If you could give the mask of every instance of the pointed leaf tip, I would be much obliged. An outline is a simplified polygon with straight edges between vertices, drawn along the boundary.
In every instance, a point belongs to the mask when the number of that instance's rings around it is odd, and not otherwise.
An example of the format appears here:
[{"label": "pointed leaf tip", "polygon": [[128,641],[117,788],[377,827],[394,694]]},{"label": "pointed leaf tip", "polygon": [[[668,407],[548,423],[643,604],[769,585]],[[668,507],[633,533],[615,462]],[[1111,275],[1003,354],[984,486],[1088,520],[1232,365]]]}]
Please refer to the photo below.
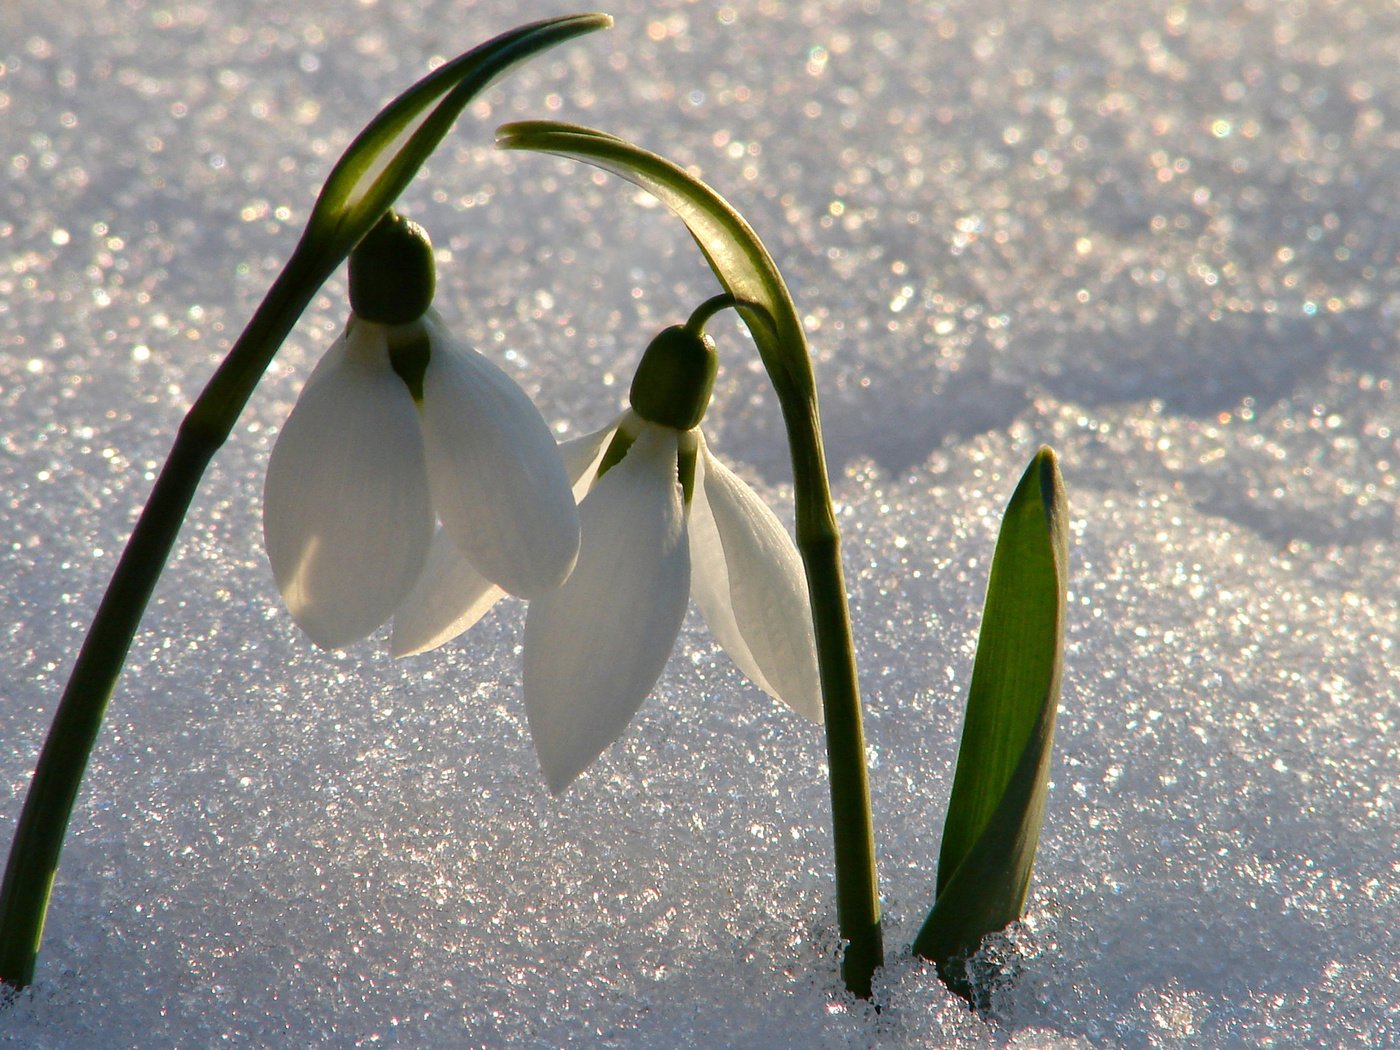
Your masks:
[{"label": "pointed leaf tip", "polygon": [[408,184],[472,99],[493,81],[516,64],[562,41],[613,25],[610,15],[594,13],[567,16],[530,23],[502,34],[466,52],[427,75],[391,102],[362,130],[333,169],[313,209],[307,229],[330,241],[327,251],[347,252],[372,226]]}]

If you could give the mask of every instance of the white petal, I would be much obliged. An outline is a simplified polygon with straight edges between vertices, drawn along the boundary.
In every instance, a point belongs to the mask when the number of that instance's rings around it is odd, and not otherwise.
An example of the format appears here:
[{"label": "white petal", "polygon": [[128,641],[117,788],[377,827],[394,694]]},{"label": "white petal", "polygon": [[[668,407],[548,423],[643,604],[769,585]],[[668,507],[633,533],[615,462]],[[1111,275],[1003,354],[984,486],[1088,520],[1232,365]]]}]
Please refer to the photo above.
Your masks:
[{"label": "white petal", "polygon": [[[422,575],[404,603],[395,613],[391,649],[396,658],[436,649],[469,629],[506,593],[484,578],[465,558],[443,530],[439,529],[434,537]],[[602,430],[561,443],[559,450],[576,499],[582,499],[591,485],[598,465],[618,425],[616,421]]]},{"label": "white petal", "polygon": [[365,637],[386,621],[416,581],[425,559],[433,525],[419,421],[407,388],[390,368],[381,328],[361,322],[330,349],[282,428],[270,458],[264,492],[264,538],[276,580],[293,618],[318,645],[334,649]]},{"label": "white petal", "polygon": [[433,537],[422,573],[413,589],[394,614],[391,648],[393,657],[403,657],[436,649],[472,627],[505,593],[474,569],[443,530],[439,529]]},{"label": "white petal", "polygon": [[600,478],[581,506],[583,541],[577,567],[562,588],[530,602],[525,632],[523,684],[530,729],[550,790],[560,792],[623,732],[659,677],[681,627],[689,592],[689,562],[677,470],[676,432],[648,426],[633,444],[626,457]]},{"label": "white petal", "polygon": [[713,634],[743,672],[760,687],[807,718],[821,722],[822,710],[815,643],[805,574],[793,540],[766,504],[736,475],[716,459],[702,442],[690,523],[693,594]]},{"label": "white petal", "polygon": [[569,440],[560,444],[559,448],[576,502],[581,502],[592,486],[597,469],[621,421],[620,417],[601,430]]},{"label": "white petal", "polygon": [[424,379],[423,428],[433,504],[449,536],[478,571],[510,593],[530,598],[557,587],[567,576],[576,559],[579,540],[576,504],[552,434],[524,391],[486,358],[454,341],[431,312],[424,320],[432,336],[431,355]]},{"label": "white petal", "polygon": [[387,368],[387,352],[383,326],[364,321],[352,313],[347,320],[346,326],[337,339],[315,364],[297,399],[304,399],[320,380],[329,374],[335,374],[342,368],[347,354],[368,364],[382,361]]}]

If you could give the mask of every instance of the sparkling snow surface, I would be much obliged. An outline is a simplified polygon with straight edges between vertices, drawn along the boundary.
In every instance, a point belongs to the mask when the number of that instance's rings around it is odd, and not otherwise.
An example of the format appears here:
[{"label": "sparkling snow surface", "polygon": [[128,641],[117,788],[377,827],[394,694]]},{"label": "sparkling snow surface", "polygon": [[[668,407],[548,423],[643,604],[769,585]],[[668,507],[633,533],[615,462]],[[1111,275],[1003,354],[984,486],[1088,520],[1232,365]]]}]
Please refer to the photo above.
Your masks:
[{"label": "sparkling snow surface", "polygon": [[[71,825],[35,989],[0,1019],[0,1044],[27,1047],[379,1046],[1379,1046],[1400,1043],[1400,642],[1397,474],[1400,470],[1400,8],[1381,0],[1184,3],[760,0],[732,4],[620,1],[615,30],[567,44],[497,85],[471,110],[403,202],[440,246],[442,313],[525,385],[562,437],[601,426],[619,407],[644,342],[716,289],[680,222],[620,180],[549,157],[495,152],[495,125],[536,115],[591,123],[693,166],[748,215],[790,282],[813,342],[859,645],[889,951],[879,1014],[840,995],[822,738],[741,679],[693,610],[661,683],[626,736],[561,799],[548,796],[529,742],[519,684],[522,605],[511,600],[443,652],[393,663],[384,636],[330,655],[301,638],[282,607],[260,544],[261,480],[278,425],[345,314],[343,274],[316,299],[207,475],[114,698]],[[5,849],[68,666],[180,418],[288,255],[329,165],[373,111],[437,62],[521,21],[577,10],[556,0],[495,3],[15,0],[0,8],[0,843]],[[1021,957],[988,1022],[971,1015],[906,948],[927,909],[991,545],[1012,484],[1039,442],[1058,448],[1074,511],[1067,666],[1050,801],[1026,925],[999,948]],[[790,481],[775,403],[740,325],[715,323],[723,368],[707,427],[713,446],[791,518]]]}]

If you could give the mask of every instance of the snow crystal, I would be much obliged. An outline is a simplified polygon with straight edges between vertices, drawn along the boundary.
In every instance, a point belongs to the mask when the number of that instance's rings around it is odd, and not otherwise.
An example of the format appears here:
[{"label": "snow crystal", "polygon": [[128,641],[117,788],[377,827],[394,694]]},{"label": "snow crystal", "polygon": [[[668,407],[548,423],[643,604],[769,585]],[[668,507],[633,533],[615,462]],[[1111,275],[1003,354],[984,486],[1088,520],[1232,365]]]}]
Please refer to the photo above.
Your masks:
[{"label": "snow crystal", "polygon": [[[261,548],[260,493],[268,450],[298,390],[345,314],[342,275],[317,296],[205,479],[114,698],[71,825],[35,986],[0,1018],[0,1045],[47,1048],[213,1046],[1382,1046],[1400,1042],[1400,913],[1397,329],[1400,325],[1400,9],[1382,4],[813,0],[722,5],[624,0],[615,30],[562,45],[483,95],[403,200],[441,249],[441,310],[530,391],[561,436],[597,428],[616,412],[645,342],[715,290],[681,224],[623,182],[553,158],[494,152],[495,125],[537,115],[590,123],[694,166],[743,210],[780,262],[812,337],[862,670],[889,954],[874,1009],[840,994],[822,739],[741,679],[693,613],[663,679],[630,731],[560,800],[548,796],[530,746],[519,689],[520,603],[507,601],[445,651],[392,663],[382,637],[333,655],[313,650],[284,613]],[[518,22],[564,12],[559,3],[221,3],[16,2],[0,11],[0,625],[0,828],[12,828],[71,658],[182,415],[286,258],[330,164],[377,107],[435,63]],[[988,560],[1004,500],[1039,442],[1058,448],[1072,503],[1073,562],[1065,685],[1047,820],[1026,920],[986,946],[1007,963],[987,1020],[973,1015],[906,949],[928,906]],[[782,508],[791,494],[776,403],[737,324],[715,322],[723,369],[706,429],[715,448]]]}]

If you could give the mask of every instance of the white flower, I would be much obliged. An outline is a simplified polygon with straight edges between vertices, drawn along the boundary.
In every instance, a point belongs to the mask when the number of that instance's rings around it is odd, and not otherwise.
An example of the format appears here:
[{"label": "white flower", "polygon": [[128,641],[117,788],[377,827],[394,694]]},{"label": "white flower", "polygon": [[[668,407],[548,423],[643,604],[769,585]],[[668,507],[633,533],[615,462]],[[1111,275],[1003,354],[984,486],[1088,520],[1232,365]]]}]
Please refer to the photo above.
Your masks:
[{"label": "white flower", "polygon": [[[624,457],[599,477],[580,506],[582,541],[578,564],[564,586],[530,602],[525,631],[523,685],[530,729],[550,790],[561,791],[624,731],[659,678],[678,635],[689,597],[693,596],[713,634],[741,670],[758,686],[809,719],[820,722],[822,713],[814,635],[803,568],[792,539],[760,497],[711,453],[699,429],[684,431],[646,421],[629,411],[610,429],[588,440],[600,454],[618,429],[632,440]],[[681,472],[693,458],[694,480],[687,500]]]},{"label": "white flower", "polygon": [[[815,646],[805,575],[795,544],[769,507],[711,452],[699,429],[684,431],[644,421],[630,410],[602,431],[565,443],[561,450],[580,503],[582,539],[577,565],[563,586],[531,600],[526,622],[523,680],[529,726],[549,787],[560,792],[624,731],[659,678],[678,636],[689,598],[693,596],[713,634],[738,667],[759,687],[814,722],[823,718]],[[502,595],[438,537],[418,586],[394,619],[395,656],[434,649],[467,629]],[[632,441],[623,457],[598,478],[599,467],[619,430]],[[678,463],[694,457],[692,499],[685,501]]]},{"label": "white flower", "polygon": [[451,337],[436,312],[428,308],[417,320],[389,325],[352,316],[346,330],[320,362],[304,388],[272,451],[264,492],[264,537],[278,586],[295,621],[318,645],[333,649],[364,638],[390,619],[422,575],[437,571],[429,553],[436,519],[441,521],[440,545],[505,591],[529,598],[556,588],[573,568],[580,540],[577,509],[553,437],[526,394],[501,369]]}]

